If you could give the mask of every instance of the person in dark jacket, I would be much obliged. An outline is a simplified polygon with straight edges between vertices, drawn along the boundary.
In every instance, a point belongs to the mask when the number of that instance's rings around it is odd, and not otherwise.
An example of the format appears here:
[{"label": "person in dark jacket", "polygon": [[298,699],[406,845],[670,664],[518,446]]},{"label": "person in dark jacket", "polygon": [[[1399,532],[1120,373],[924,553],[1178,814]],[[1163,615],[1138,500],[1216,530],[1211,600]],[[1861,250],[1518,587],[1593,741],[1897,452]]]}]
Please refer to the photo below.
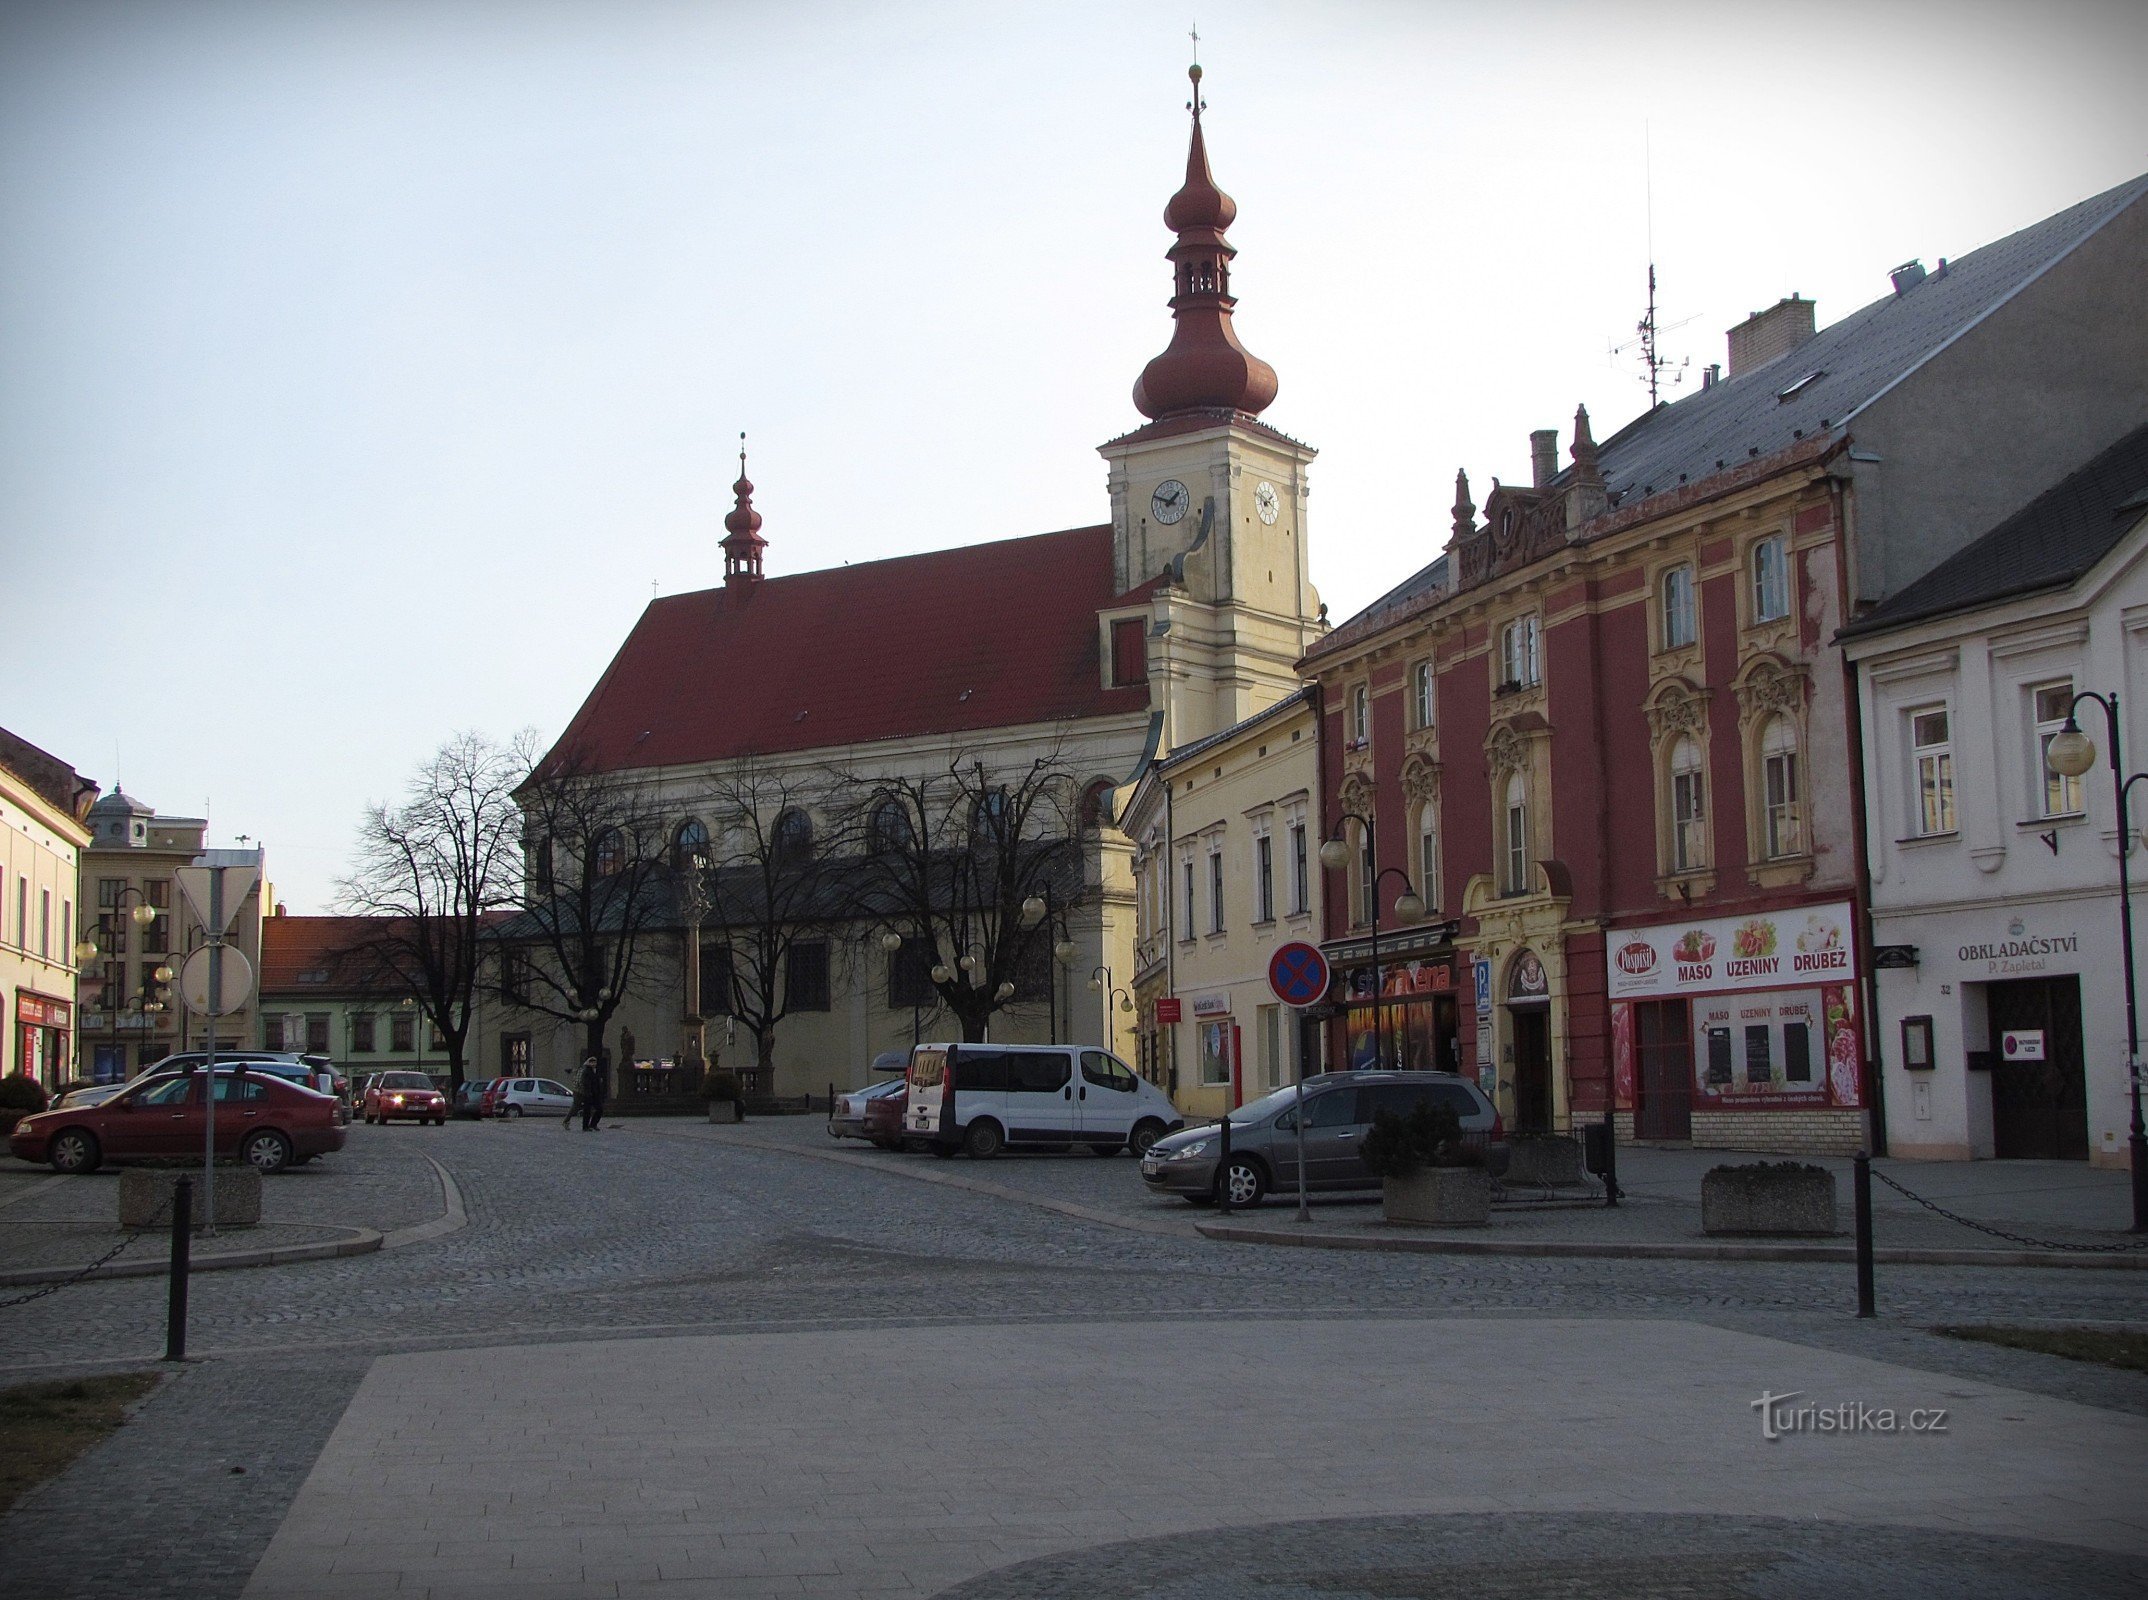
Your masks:
[{"label": "person in dark jacket", "polygon": [[585,1059],[577,1085],[577,1100],[581,1108],[583,1131],[598,1129],[604,1111],[606,1096],[606,1087],[603,1070],[595,1057]]}]

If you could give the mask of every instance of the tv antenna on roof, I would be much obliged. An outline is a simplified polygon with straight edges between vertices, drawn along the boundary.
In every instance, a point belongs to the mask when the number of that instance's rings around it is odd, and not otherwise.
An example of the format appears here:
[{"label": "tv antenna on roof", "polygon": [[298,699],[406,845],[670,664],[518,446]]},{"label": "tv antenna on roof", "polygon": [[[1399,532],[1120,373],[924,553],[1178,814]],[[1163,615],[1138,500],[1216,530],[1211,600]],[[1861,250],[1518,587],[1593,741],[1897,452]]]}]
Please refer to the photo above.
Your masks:
[{"label": "tv antenna on roof", "polygon": [[1661,354],[1660,337],[1695,320],[1692,316],[1667,325],[1660,320],[1657,304],[1657,281],[1653,247],[1652,136],[1644,123],[1647,257],[1647,299],[1644,315],[1636,325],[1636,338],[1612,347],[1610,353],[1614,359],[1638,351],[1652,410],[1658,403],[1666,374],[1672,387],[1678,386],[1690,364],[1690,357],[1674,359]]}]

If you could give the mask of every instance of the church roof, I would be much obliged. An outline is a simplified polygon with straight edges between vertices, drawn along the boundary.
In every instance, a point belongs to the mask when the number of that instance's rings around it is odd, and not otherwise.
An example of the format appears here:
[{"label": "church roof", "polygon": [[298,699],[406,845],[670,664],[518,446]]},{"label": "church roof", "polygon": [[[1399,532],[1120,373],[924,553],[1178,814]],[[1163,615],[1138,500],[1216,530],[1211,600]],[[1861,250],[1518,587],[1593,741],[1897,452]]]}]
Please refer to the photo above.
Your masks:
[{"label": "church roof", "polygon": [[773,578],[653,600],[553,749],[556,758],[575,751],[599,770],[661,767],[1147,711],[1147,686],[1104,687],[1098,611],[1144,599],[1160,578],[1124,594],[1114,592],[1114,536],[1106,524]]}]

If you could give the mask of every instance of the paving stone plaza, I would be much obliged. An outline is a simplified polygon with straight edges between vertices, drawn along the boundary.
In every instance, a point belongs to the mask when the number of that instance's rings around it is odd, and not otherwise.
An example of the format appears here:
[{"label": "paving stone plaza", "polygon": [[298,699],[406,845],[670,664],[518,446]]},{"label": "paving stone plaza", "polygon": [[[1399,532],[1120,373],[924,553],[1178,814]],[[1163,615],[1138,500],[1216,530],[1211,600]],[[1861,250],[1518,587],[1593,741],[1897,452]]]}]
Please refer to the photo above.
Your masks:
[{"label": "paving stone plaza", "polygon": [[[258,1596],[1218,1596],[2139,1594],[2148,1584],[2148,1378],[1929,1334],[1941,1322],[2148,1322],[2148,1272],[1916,1265],[1883,1270],[1878,1321],[1857,1322],[1849,1269],[1822,1263],[1410,1254],[1222,1243],[1197,1233],[1193,1209],[1146,1196],[1129,1161],[1081,1155],[971,1165],[840,1149],[798,1118],[733,1130],[658,1121],[572,1134],[548,1123],[355,1130],[343,1155],[270,1185],[270,1224],[373,1228],[388,1244],[374,1253],[196,1277],[189,1361],[118,1434],[0,1521],[12,1595]],[[20,1379],[144,1365],[162,1349],[163,1283],[146,1278],[82,1283],[0,1313],[0,1352]],[[1800,1404],[1947,1413],[1941,1431],[1763,1434],[1756,1399],[1795,1391]],[[56,1203],[40,1172],[0,1174],[0,1218]],[[1322,1228],[1372,1229],[1376,1206],[1318,1206]],[[1651,1216],[1643,1171],[1639,1229],[1677,1233],[1669,1199]]]}]

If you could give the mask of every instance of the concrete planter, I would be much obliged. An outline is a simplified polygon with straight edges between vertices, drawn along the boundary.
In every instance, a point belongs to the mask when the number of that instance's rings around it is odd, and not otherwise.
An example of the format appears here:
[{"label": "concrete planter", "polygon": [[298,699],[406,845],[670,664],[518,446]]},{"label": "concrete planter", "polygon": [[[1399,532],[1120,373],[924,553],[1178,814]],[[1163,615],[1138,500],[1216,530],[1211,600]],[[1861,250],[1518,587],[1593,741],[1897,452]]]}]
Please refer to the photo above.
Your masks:
[{"label": "concrete planter", "polygon": [[726,1124],[734,1124],[741,1121],[739,1107],[734,1101],[710,1101],[708,1105],[708,1119],[711,1123]]},{"label": "concrete planter", "polygon": [[1406,1178],[1383,1178],[1382,1190],[1386,1221],[1393,1223],[1444,1226],[1486,1225],[1490,1215],[1490,1179],[1483,1168],[1423,1168]]},{"label": "concrete planter", "polygon": [[1584,1181],[1582,1148],[1574,1139],[1562,1136],[1522,1134],[1509,1139],[1509,1164],[1503,1178],[1507,1184],[1552,1187],[1581,1185]]},{"label": "concrete planter", "polygon": [[1704,1175],[1702,1189],[1703,1232],[1710,1235],[1827,1236],[1836,1233],[1836,1183],[1832,1171],[1803,1163],[1785,1162],[1716,1167]]},{"label": "concrete planter", "polygon": [[[207,1212],[198,1169],[190,1173],[174,1169],[123,1168],[119,1189],[119,1223],[122,1228],[170,1228],[171,1198],[176,1181],[183,1176],[194,1178],[192,1218],[195,1230],[204,1226]],[[263,1175],[252,1167],[218,1168],[215,1174],[217,1228],[250,1228],[261,1224]]]}]

